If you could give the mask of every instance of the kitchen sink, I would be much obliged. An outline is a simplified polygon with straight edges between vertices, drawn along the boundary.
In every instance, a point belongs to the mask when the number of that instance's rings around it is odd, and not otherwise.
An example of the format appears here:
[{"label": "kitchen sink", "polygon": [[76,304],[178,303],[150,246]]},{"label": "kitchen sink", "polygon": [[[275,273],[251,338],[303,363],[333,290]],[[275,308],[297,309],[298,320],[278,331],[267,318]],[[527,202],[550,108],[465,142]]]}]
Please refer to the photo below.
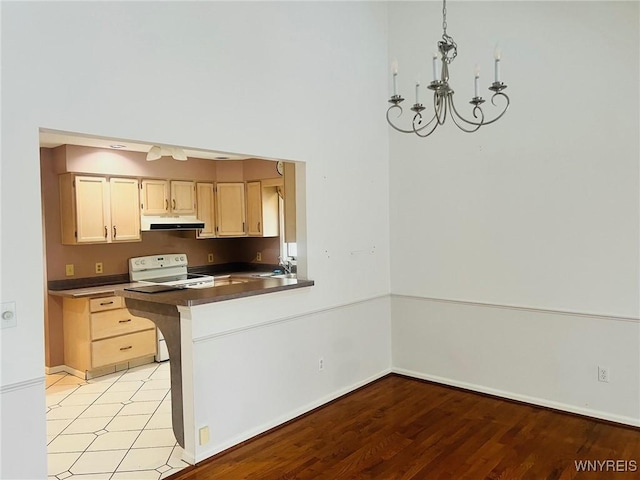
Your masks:
[{"label": "kitchen sink", "polygon": [[290,279],[295,279],[297,278],[297,274],[293,273],[284,274],[272,273],[262,273],[260,274],[255,274],[251,275],[254,277],[263,278],[271,278]]},{"label": "kitchen sink", "polygon": [[240,280],[234,279],[225,279],[223,280],[219,280],[215,281],[214,286],[221,286],[239,284],[243,283],[247,283],[247,281]]},{"label": "kitchen sink", "polygon": [[243,278],[232,277],[229,275],[223,275],[219,276],[214,276],[214,286],[220,286],[233,285],[238,284],[247,283],[251,281],[251,279]]}]

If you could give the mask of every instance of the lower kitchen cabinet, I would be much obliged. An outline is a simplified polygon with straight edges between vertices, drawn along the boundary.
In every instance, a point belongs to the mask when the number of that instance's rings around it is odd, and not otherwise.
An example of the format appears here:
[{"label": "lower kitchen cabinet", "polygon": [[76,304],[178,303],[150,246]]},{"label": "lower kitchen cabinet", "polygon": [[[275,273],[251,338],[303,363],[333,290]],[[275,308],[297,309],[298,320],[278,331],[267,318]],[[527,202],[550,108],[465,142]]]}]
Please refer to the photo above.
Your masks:
[{"label": "lower kitchen cabinet", "polygon": [[151,362],[156,352],[157,345],[155,324],[148,319],[131,315],[126,308],[122,297],[113,296],[93,298],[63,298],[64,354],[65,365],[71,373],[86,379],[109,372],[109,366],[114,371],[122,368],[149,362],[141,361],[148,358]]}]

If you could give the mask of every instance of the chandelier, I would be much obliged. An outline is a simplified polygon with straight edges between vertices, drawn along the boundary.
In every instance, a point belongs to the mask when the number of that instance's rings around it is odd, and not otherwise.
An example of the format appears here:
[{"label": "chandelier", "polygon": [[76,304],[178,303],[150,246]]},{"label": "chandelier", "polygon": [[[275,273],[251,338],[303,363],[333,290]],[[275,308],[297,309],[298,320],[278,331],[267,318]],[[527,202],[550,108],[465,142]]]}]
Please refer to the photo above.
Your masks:
[{"label": "chandelier", "polygon": [[[426,137],[432,134],[439,125],[443,125],[449,115],[458,128],[467,133],[472,133],[478,130],[481,126],[493,123],[502,117],[506,112],[510,103],[509,97],[502,91],[508,87],[500,79],[500,50],[496,47],[494,68],[495,78],[493,83],[489,86],[489,90],[494,92],[491,98],[491,103],[496,106],[495,98],[500,97],[504,103],[504,108],[494,119],[487,120],[482,109],[482,104],[486,102],[479,94],[479,70],[476,66],[474,78],[474,95],[469,103],[473,106],[472,111],[473,119],[468,119],[462,116],[456,108],[453,98],[454,91],[449,85],[449,66],[457,55],[457,46],[452,37],[447,34],[446,9],[446,0],[443,0],[443,20],[442,24],[443,30],[442,40],[438,42],[439,55],[434,53],[432,58],[433,74],[433,80],[427,88],[433,91],[433,115],[429,121],[425,123],[422,112],[426,109],[420,102],[420,82],[416,81],[416,103],[410,108],[414,113],[411,130],[400,128],[394,124],[390,116],[391,110],[398,110],[397,119],[402,115],[403,110],[400,104],[405,99],[398,94],[397,83],[397,77],[398,73],[397,62],[394,62],[392,69],[393,81],[393,94],[389,100],[392,105],[388,108],[386,116],[388,123],[396,130],[403,133],[414,133],[421,137]],[[438,67],[438,56],[441,61],[441,74],[439,80],[437,75]]]}]

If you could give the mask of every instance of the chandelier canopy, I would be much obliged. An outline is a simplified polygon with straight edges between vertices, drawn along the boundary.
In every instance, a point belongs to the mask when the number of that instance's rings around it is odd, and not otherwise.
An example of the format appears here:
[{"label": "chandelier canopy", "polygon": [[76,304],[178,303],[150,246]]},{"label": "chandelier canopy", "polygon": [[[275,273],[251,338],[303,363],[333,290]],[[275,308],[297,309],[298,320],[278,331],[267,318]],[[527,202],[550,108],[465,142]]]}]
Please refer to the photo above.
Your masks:
[{"label": "chandelier canopy", "polygon": [[[446,6],[446,0],[443,0],[443,7],[442,11],[443,19],[442,25],[443,31],[442,39],[438,43],[438,53],[434,53],[432,58],[433,74],[433,80],[427,88],[433,91],[433,115],[429,121],[425,123],[422,112],[426,109],[420,102],[420,82],[416,81],[416,103],[410,108],[414,113],[411,129],[403,129],[394,124],[389,114],[394,110],[398,110],[396,119],[402,115],[403,110],[400,104],[405,99],[398,93],[397,82],[398,68],[395,60],[392,67],[393,93],[389,101],[392,105],[388,108],[386,116],[388,123],[396,130],[403,133],[414,133],[421,137],[426,137],[432,134],[439,125],[443,125],[449,115],[458,128],[467,133],[476,132],[481,126],[493,123],[502,117],[506,112],[510,103],[509,97],[502,91],[508,87],[500,80],[500,65],[501,55],[500,50],[496,48],[494,59],[494,81],[488,88],[492,91],[491,102],[496,107],[496,98],[500,97],[504,104],[502,111],[493,119],[487,120],[482,109],[482,104],[486,102],[479,94],[479,70],[476,66],[474,78],[474,95],[469,103],[473,105],[472,114],[474,119],[468,119],[462,116],[456,108],[453,98],[454,91],[449,85],[449,66],[457,55],[457,45],[451,36],[447,35]],[[438,57],[441,61],[440,78],[438,80]]]}]

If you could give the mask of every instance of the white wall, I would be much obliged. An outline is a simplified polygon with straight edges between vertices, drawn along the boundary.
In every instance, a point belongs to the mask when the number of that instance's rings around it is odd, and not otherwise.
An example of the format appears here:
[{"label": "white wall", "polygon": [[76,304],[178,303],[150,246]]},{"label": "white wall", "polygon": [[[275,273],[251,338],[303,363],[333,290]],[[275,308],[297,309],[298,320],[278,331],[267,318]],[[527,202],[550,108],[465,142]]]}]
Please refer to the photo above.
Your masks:
[{"label": "white wall", "polygon": [[[317,282],[303,300],[293,296],[288,307],[295,315],[373,298],[389,292],[388,183],[388,137],[383,118],[387,79],[387,5],[378,3],[84,2],[2,2],[2,268],[1,300],[17,302],[18,327],[2,331],[2,385],[17,385],[43,376],[43,303],[41,289],[43,274],[38,148],[38,127],[113,137],[212,149],[306,162],[308,276]],[[46,466],[44,420],[38,429],[7,432],[3,420],[2,475],[21,466],[23,478],[43,478]],[[24,419],[44,414],[30,404],[22,410],[4,409],[1,415]],[[339,323],[328,335],[344,336]],[[26,387],[21,394],[32,395]]]},{"label": "white wall", "polygon": [[[483,97],[488,98],[486,87],[493,79],[492,54],[497,41],[502,49],[502,76],[513,104],[503,119],[473,135],[460,132],[450,122],[426,140],[393,132],[390,136],[390,185],[393,346],[395,368],[440,381],[573,409],[592,408],[597,416],[623,418],[630,423],[640,423],[639,236],[639,40],[640,22],[638,2],[449,2],[448,7],[448,32],[458,43],[459,54],[449,70],[459,110],[468,111],[474,63],[480,63]],[[399,58],[401,93],[413,100],[411,84],[420,68],[430,81],[429,53],[441,36],[441,5],[437,3],[392,3],[390,7],[390,58]],[[597,364],[611,368],[611,382],[604,385],[596,381]],[[432,302],[424,298],[455,300],[459,303]],[[504,306],[528,307],[526,312]],[[494,309],[474,303],[498,305]],[[557,315],[561,310],[575,315]]]},{"label": "white wall", "polygon": [[[189,452],[191,434],[195,460],[199,461],[289,420],[390,372],[391,359],[390,326],[390,301],[387,295],[374,300],[296,315],[288,304],[293,300],[305,301],[313,292],[309,288],[291,292],[285,292],[195,307],[181,320],[191,328],[183,328],[183,336],[189,329],[192,336],[183,338],[183,351],[192,351],[194,369],[191,389],[188,384],[183,390],[185,405],[193,404],[193,428],[185,428],[185,449]],[[211,433],[210,444],[198,445],[198,430],[207,425]],[[323,369],[319,370],[319,359],[323,359]]]}]

